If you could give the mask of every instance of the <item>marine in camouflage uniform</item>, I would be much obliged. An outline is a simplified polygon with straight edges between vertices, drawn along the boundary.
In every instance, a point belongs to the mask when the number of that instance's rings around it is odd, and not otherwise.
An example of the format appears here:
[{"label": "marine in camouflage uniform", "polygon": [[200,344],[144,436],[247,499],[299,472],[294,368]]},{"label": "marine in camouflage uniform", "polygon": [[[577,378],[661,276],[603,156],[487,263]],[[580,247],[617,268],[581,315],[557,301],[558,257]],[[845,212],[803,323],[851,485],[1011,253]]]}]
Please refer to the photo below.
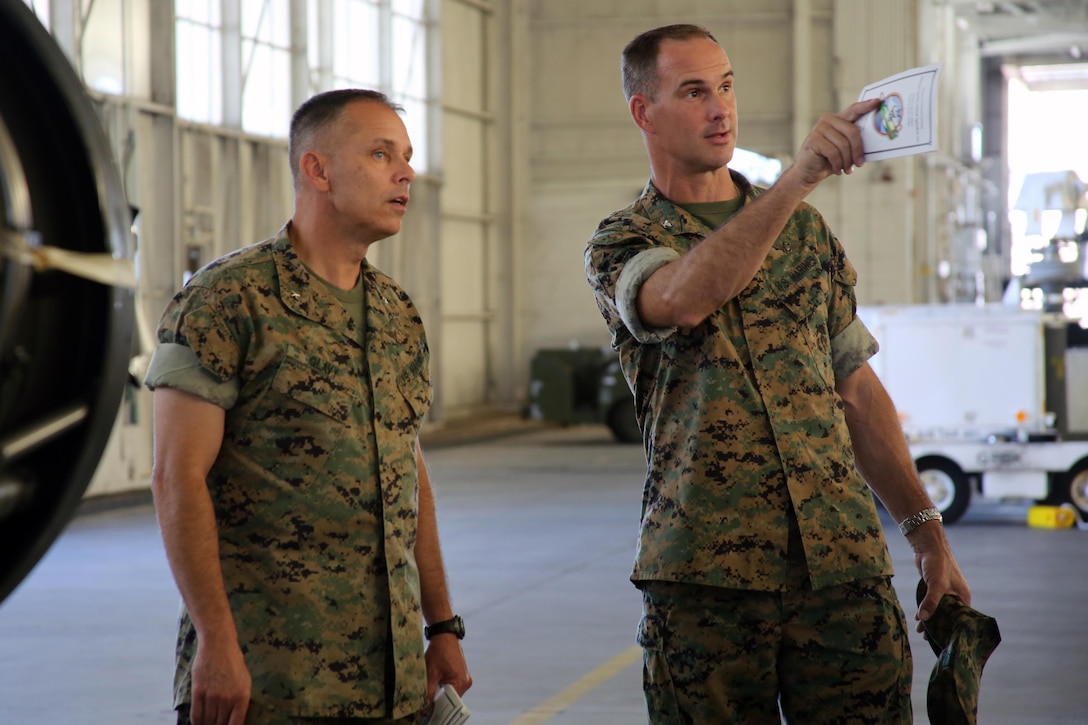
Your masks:
[{"label": "marine in camouflage uniform", "polygon": [[[814,686],[827,666],[819,651],[840,647],[826,638],[831,620],[860,616],[859,611],[842,609],[840,585],[868,579],[860,599],[876,599],[874,644],[889,640],[847,664],[837,681],[858,680],[865,687],[882,651],[898,685],[894,697],[910,723],[910,657],[903,616],[887,578],[893,571],[872,496],[855,469],[846,422],[834,388],[835,380],[850,375],[878,349],[875,341],[855,314],[856,273],[816,209],[804,203],[797,209],[749,287],[695,328],[647,329],[639,322],[635,302],[640,281],[702,240],[714,228],[666,199],[650,182],[638,202],[604,220],[588,245],[586,261],[591,284],[635,395],[636,416],[645,435],[648,464],[639,541],[632,580],[648,594],[638,641],[652,653],[653,682],[699,690],[719,665],[722,632],[739,607],[734,589],[761,593],[741,599],[759,605],[733,645],[743,651],[748,634],[761,627],[772,641],[780,629],[779,598],[762,593],[788,593],[782,607],[794,612],[793,629],[808,621],[811,668],[803,677]],[[771,648],[744,661],[755,686],[740,714],[752,715],[762,689],[777,690],[774,661],[757,665],[758,655],[772,656]],[[834,588],[821,609],[812,597],[796,598],[798,590]],[[755,199],[761,190],[733,171],[743,199]],[[667,640],[693,632],[683,651],[667,655]],[[678,624],[685,612],[699,612],[686,626]],[[861,632],[850,632],[847,649],[852,649]],[[878,716],[887,708],[887,700],[876,703]],[[667,712],[654,722],[673,722]],[[686,676],[668,669],[691,669]],[[776,706],[767,716],[779,719]]]},{"label": "marine in camouflage uniform", "polygon": [[[309,714],[375,717],[419,711],[425,702],[419,582],[413,552],[416,536],[416,435],[431,400],[426,339],[418,312],[402,288],[372,266],[364,266],[359,292],[365,291],[365,336],[342,304],[301,264],[284,231],[280,236],[219,259],[192,278],[167,306],[158,334],[159,344],[147,376],[151,388],[163,385],[214,398],[227,409],[223,446],[207,478],[219,528],[220,559],[238,632],[254,682],[254,700]],[[187,611],[181,613],[174,706],[188,702],[196,635]],[[386,663],[389,637],[393,643],[388,693]]]},{"label": "marine in camouflage uniform", "polygon": [[[625,93],[650,155],[652,179],[637,202],[603,220],[585,250],[586,273],[632,391],[647,458],[641,527],[632,580],[643,591],[644,613],[637,637],[645,652],[644,687],[651,723],[780,723],[782,714],[792,723],[911,723],[911,662],[905,619],[890,582],[892,569],[874,499],[857,469],[889,475],[887,485],[875,486],[892,501],[893,514],[931,505],[917,481],[891,405],[865,362],[878,347],[855,313],[856,272],[820,214],[797,194],[842,165],[832,139],[847,138],[862,105],[819,123],[805,145],[812,150],[784,175],[786,191],[758,189],[726,166],[735,135],[732,67],[712,36],[698,26],[676,26],[643,34],[624,50]],[[945,547],[935,547],[929,558],[948,581],[962,580]],[[863,406],[872,400],[881,417],[879,425],[868,426]],[[659,177],[687,198],[674,203],[656,182]],[[782,225],[751,221],[759,208]],[[739,280],[732,290],[717,280],[732,272]],[[748,262],[751,258],[752,277],[733,271]],[[659,272],[667,282],[649,285]]]},{"label": "marine in camouflage uniform", "polygon": [[[855,469],[846,422],[834,388],[836,378],[846,378],[878,350],[876,343],[855,313],[855,271],[816,209],[802,203],[775,243],[754,280],[741,293],[696,327],[650,331],[640,324],[634,304],[640,281],[699,242],[714,229],[662,196],[651,182],[636,204],[605,219],[588,245],[587,266],[594,292],[635,395],[636,416],[645,435],[649,472],[644,497],[643,524],[633,579],[677,581],[769,591],[782,590],[787,570],[785,559],[790,520],[795,515],[815,588],[893,573],[873,499]],[[761,192],[735,171],[732,176],[746,198],[755,199]]]},{"label": "marine in camouflage uniform", "polygon": [[234,724],[243,707],[248,725],[301,725],[319,717],[366,723],[416,723],[438,682],[451,683],[463,692],[471,683],[455,633],[435,634],[425,654],[423,625],[452,618],[438,543],[432,492],[417,438],[432,398],[428,347],[420,315],[404,290],[364,259],[369,244],[399,230],[412,178],[410,144],[396,106],[378,93],[351,89],[319,95],[301,107],[292,123],[291,145],[296,197],[296,213],[276,237],[223,256],[197,272],[165,308],[146,382],[155,392],[156,458],[153,487],[168,557],[183,596],[173,700],[181,722]]}]

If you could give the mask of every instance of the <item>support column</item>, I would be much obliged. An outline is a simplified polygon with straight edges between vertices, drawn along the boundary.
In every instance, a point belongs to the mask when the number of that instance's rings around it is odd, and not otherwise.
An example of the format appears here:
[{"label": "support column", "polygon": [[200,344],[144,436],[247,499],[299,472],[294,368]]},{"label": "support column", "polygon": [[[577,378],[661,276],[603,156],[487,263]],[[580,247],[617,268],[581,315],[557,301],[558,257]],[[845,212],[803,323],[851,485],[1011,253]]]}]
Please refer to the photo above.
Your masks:
[{"label": "support column", "polygon": [[312,93],[309,74],[308,43],[309,33],[306,0],[291,0],[290,5],[291,111],[299,107]]},{"label": "support column", "polygon": [[229,128],[242,129],[242,94],[244,90],[242,62],[241,23],[240,0],[222,0],[222,105],[223,111],[222,124]]},{"label": "support column", "polygon": [[812,7],[811,0],[793,0],[793,25],[792,29],[793,43],[793,140],[792,149],[796,152],[807,137],[812,124],[811,78],[809,72],[812,56]]}]

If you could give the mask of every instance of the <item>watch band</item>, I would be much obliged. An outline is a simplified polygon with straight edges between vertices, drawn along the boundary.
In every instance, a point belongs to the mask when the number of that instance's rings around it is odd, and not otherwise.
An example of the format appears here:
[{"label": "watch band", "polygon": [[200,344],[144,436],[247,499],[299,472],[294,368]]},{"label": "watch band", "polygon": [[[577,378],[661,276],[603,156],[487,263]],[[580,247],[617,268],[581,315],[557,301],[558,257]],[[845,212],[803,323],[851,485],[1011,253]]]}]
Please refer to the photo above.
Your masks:
[{"label": "watch band", "polygon": [[464,638],[465,634],[465,629],[463,619],[456,614],[453,618],[435,623],[424,627],[424,634],[426,639],[429,640],[435,635],[442,634],[453,634],[460,640]]},{"label": "watch band", "polygon": [[937,508],[931,507],[922,510],[904,520],[898,524],[900,530],[903,535],[907,535],[923,523],[934,520],[943,523],[943,518],[940,512]]}]

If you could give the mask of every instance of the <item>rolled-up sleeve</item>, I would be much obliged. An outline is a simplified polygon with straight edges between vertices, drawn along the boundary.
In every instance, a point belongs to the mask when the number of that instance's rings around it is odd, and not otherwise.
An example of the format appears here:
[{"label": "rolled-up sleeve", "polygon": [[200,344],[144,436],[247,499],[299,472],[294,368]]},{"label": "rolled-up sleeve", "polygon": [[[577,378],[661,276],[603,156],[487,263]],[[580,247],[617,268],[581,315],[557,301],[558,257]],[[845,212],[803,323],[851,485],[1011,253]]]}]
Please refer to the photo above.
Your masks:
[{"label": "rolled-up sleeve", "polygon": [[173,298],[164,311],[157,333],[157,345],[149,364],[144,383],[150,389],[161,387],[175,388],[194,395],[229,410],[236,403],[240,385],[238,376],[242,354],[235,330],[224,320],[220,311],[237,305],[237,295],[225,298],[221,291],[190,283]]},{"label": "rolled-up sleeve", "polygon": [[879,350],[879,345],[875,339],[859,317],[855,317],[853,321],[840,333],[831,339],[832,366],[836,382],[844,380],[859,369],[864,364]]},{"label": "rolled-up sleeve", "polygon": [[150,389],[165,387],[176,389],[197,396],[227,410],[231,409],[237,401],[240,386],[237,378],[233,377],[224,382],[203,367],[195,352],[187,346],[175,343],[159,343],[153,354],[143,383]]},{"label": "rolled-up sleeve", "polygon": [[832,287],[828,307],[828,327],[831,337],[830,341],[833,371],[836,381],[844,380],[856,371],[878,352],[879,344],[856,313],[855,287],[857,283],[857,273],[837,238],[825,227],[826,232],[830,238]]},{"label": "rolled-up sleeve", "polygon": [[654,272],[679,257],[680,253],[671,246],[655,239],[652,233],[653,224],[643,216],[625,210],[603,220],[588,244],[585,255],[585,273],[595,299],[613,337],[613,347],[618,348],[632,339],[640,343],[656,343],[668,339],[677,328],[654,329],[643,325],[638,314],[637,300],[642,285]]},{"label": "rolled-up sleeve", "polygon": [[677,327],[661,328],[650,328],[645,326],[639,317],[637,307],[638,294],[643,283],[656,271],[679,257],[679,253],[673,249],[665,247],[652,247],[641,252],[629,260],[621,269],[616,285],[615,296],[616,306],[622,321],[634,339],[641,343],[657,343],[666,340],[676,332]]}]

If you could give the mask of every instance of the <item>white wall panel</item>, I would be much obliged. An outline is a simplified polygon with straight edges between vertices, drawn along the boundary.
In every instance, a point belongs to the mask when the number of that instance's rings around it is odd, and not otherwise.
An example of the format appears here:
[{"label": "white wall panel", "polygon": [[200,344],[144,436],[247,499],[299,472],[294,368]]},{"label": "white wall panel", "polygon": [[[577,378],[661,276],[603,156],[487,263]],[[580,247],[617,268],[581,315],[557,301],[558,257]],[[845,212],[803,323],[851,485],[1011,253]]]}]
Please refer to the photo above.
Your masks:
[{"label": "white wall panel", "polygon": [[531,220],[532,236],[547,242],[527,247],[523,255],[523,285],[526,298],[536,303],[526,305],[520,316],[521,323],[527,331],[525,348],[521,352],[527,362],[539,348],[565,347],[572,342],[585,346],[597,346],[610,343],[610,338],[587,284],[583,262],[586,245],[603,217],[630,204],[642,192],[646,178],[637,176],[622,182],[574,182],[538,187],[538,200],[533,206]]},{"label": "white wall panel", "polygon": [[455,113],[445,113],[443,121],[443,165],[444,183],[442,193],[442,207],[445,212],[483,215],[487,210],[486,205],[484,176],[487,159],[485,152],[485,136],[487,132],[480,120]]},{"label": "white wall panel", "polygon": [[[871,163],[838,184],[839,194],[836,207],[824,209],[859,274],[858,299],[861,304],[904,303],[914,301],[916,277],[919,271],[913,259],[915,201],[911,186],[915,178],[913,165],[919,163],[915,158]],[[836,107],[842,107],[855,101],[861,89],[869,83],[918,65],[917,42],[918,0],[889,0],[876,4],[863,0],[836,0],[834,8],[833,52],[837,60],[835,85]]]},{"label": "white wall panel", "polygon": [[442,41],[442,184],[439,198],[441,262],[437,277],[440,291],[437,335],[431,322],[433,356],[432,373],[438,402],[431,419],[442,422],[470,415],[495,402],[491,388],[495,306],[510,304],[494,297],[498,288],[490,261],[500,243],[494,230],[502,213],[490,192],[490,176],[498,172],[497,164],[494,77],[502,60],[495,54],[495,19],[490,2],[444,0],[441,5]]},{"label": "white wall panel", "polygon": [[485,64],[490,60],[486,40],[486,20],[479,7],[454,0],[447,0],[441,5],[442,49],[442,95],[446,102],[456,108],[481,109],[485,107]]},{"label": "white wall panel", "polygon": [[433,343],[432,370],[440,373],[435,380],[436,393],[441,399],[443,420],[451,420],[472,415],[492,404],[490,390],[492,367],[489,342],[495,317],[490,304],[492,281],[488,274],[488,247],[479,222],[459,221],[444,215],[441,227],[442,261],[439,277],[442,294],[440,343]]},{"label": "white wall panel", "polygon": [[[790,69],[790,26],[787,3],[768,3],[753,11],[751,4],[738,4],[734,14],[728,3],[697,3],[701,16],[690,17],[671,9],[663,16],[640,15],[638,6],[611,16],[597,3],[545,3],[535,4],[539,12],[531,32],[534,64],[533,89],[533,171],[535,179],[605,177],[626,175],[646,166],[638,129],[631,122],[621,88],[620,57],[623,47],[639,32],[667,22],[703,22],[722,43],[740,76],[738,88],[743,111],[741,145],[771,156],[790,153],[790,103],[792,84]],[[816,16],[826,37],[829,25],[826,16]],[[813,92],[825,97],[827,89],[816,87]],[[557,14],[562,7],[571,11],[565,18]]]},{"label": "white wall panel", "polygon": [[[485,264],[480,263],[487,257],[486,242],[479,233],[479,225],[471,222],[460,222],[446,218],[442,225],[442,255],[443,263],[440,271],[441,287],[443,291],[443,317],[458,317],[468,315],[482,315],[488,309],[486,292],[488,283]],[[444,339],[444,344],[450,344],[449,339]]]},{"label": "white wall panel", "polygon": [[[533,4],[533,18],[535,23],[554,21],[566,24],[576,21],[595,20],[611,22],[617,25],[632,24],[639,26],[631,35],[654,26],[681,22],[708,23],[713,20],[722,25],[731,22],[742,25],[753,15],[788,14],[792,7],[792,0],[762,0],[756,3],[749,0],[594,0],[590,3],[583,0],[536,0]],[[825,0],[816,5],[828,5]]]},{"label": "white wall panel", "polygon": [[486,331],[475,321],[448,320],[443,323],[443,347],[437,352],[442,373],[444,403],[452,418],[465,417],[479,413],[487,408],[488,391],[487,376],[481,369],[481,357],[479,351],[487,348]]}]

